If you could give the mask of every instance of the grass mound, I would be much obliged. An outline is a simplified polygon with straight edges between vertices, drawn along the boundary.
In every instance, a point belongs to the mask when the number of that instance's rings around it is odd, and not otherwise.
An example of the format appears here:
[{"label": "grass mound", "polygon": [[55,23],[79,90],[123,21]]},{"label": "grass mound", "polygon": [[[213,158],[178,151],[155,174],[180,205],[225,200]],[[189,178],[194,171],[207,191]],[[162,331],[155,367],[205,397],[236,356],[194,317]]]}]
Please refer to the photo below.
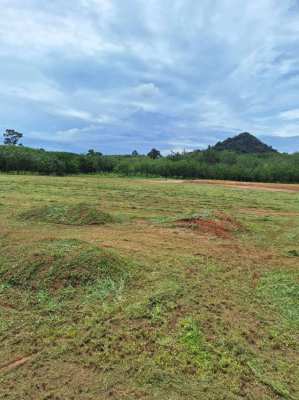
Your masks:
[{"label": "grass mound", "polygon": [[120,281],[128,277],[130,266],[128,262],[116,254],[112,252],[78,240],[57,240],[51,241],[47,240],[39,243],[36,248],[28,247],[23,249],[23,259],[17,261],[12,258],[8,259],[0,266],[0,281],[5,284],[31,289],[40,289],[53,290],[68,287],[90,286],[102,280]]},{"label": "grass mound", "polygon": [[33,208],[26,212],[21,214],[21,218],[25,220],[34,220],[51,223],[69,225],[103,225],[103,224],[115,222],[114,218],[110,214],[103,212],[92,206],[88,204],[84,203],[80,203],[73,205],[64,205],[60,204],[56,205],[49,205],[41,207]]}]

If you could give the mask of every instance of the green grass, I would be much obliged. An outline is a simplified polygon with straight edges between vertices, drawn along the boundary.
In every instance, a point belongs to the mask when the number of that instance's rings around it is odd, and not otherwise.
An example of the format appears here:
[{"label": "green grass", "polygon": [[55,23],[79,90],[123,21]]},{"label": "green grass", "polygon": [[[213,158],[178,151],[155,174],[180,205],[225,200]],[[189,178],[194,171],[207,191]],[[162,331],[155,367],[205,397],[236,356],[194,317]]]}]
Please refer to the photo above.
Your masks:
[{"label": "green grass", "polygon": [[[204,185],[154,179],[148,180],[98,176],[55,177],[0,175],[0,399],[149,399],[170,400],[193,399],[214,400],[297,399],[299,394],[298,321],[298,259],[299,195],[295,193],[235,189],[216,185]],[[221,224],[229,231],[230,235],[217,235],[213,230],[181,226],[178,221],[195,218],[209,222],[212,228]],[[12,364],[20,359],[22,364]]]},{"label": "green grass", "polygon": [[299,270],[297,273],[285,271],[281,271],[269,272],[264,275],[260,281],[258,289],[259,294],[274,310],[280,313],[287,323],[293,325],[299,329]]},{"label": "green grass", "polygon": [[22,258],[16,257],[14,248],[13,254],[2,258],[2,265],[0,273],[0,278],[3,283],[7,285],[40,290],[41,289],[53,290],[70,286],[74,287],[91,285],[103,280],[111,279],[117,280],[125,278],[129,271],[128,262],[118,256],[110,251],[104,250],[76,239],[72,240],[43,240],[29,246],[24,246],[19,249],[22,253]]},{"label": "green grass", "polygon": [[195,364],[197,369],[200,371],[204,371],[210,369],[211,360],[211,356],[208,348],[205,342],[204,335],[200,328],[199,323],[191,318],[187,318],[181,322],[181,340],[185,348],[189,362],[192,360]]},{"label": "green grass", "polygon": [[85,203],[81,203],[73,205],[60,205],[62,204],[49,205],[41,207],[35,207],[21,214],[20,217],[25,220],[34,220],[49,223],[53,223],[67,225],[102,225],[107,223],[111,223],[115,221],[113,217],[109,214],[98,210],[93,206]]}]

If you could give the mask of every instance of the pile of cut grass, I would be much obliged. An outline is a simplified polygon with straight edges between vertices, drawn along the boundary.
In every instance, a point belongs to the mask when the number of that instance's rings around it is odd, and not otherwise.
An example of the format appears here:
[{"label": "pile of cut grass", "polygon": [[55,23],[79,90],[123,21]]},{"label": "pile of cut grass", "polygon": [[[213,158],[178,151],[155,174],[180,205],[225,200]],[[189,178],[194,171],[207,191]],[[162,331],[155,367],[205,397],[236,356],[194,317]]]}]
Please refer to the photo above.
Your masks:
[{"label": "pile of cut grass", "polygon": [[24,220],[34,220],[42,222],[66,225],[104,225],[104,224],[116,222],[114,218],[109,214],[99,210],[95,207],[85,203],[80,203],[73,205],[60,204],[54,205],[48,205],[31,209],[21,214],[20,217]]},{"label": "pile of cut grass", "polygon": [[6,260],[0,265],[0,281],[7,285],[26,289],[41,290],[55,290],[68,287],[80,287],[93,285],[100,281],[109,279],[115,281],[126,280],[130,272],[130,263],[115,253],[95,246],[79,240],[71,239],[68,240],[48,240],[34,243],[34,248],[32,246],[27,246],[22,249],[23,255],[22,260],[17,260],[11,255],[6,256]]}]

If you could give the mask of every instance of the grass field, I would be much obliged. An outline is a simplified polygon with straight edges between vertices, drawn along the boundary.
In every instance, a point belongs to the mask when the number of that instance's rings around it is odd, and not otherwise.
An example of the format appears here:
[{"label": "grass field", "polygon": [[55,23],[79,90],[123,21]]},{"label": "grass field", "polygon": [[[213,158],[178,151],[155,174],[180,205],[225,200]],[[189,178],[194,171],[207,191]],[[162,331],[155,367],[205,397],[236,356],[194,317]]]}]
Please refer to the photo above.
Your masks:
[{"label": "grass field", "polygon": [[0,175],[0,399],[157,399],[161,400],[194,399],[212,400],[231,399],[299,399],[299,356],[298,352],[299,306],[299,192],[259,188],[255,190],[211,184],[94,176],[52,177]]}]

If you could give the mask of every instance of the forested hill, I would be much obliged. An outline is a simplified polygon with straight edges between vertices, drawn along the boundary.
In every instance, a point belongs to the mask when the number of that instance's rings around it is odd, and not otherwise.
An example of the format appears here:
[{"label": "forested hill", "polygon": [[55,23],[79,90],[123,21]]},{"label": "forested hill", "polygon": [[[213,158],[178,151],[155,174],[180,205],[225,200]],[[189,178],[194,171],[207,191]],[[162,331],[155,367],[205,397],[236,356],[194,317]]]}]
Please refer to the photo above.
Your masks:
[{"label": "forested hill", "polygon": [[258,139],[250,133],[244,132],[232,138],[229,138],[221,142],[218,142],[212,149],[219,151],[227,150],[234,151],[238,153],[253,154],[261,154],[265,153],[278,152],[271,147],[267,145]]}]

